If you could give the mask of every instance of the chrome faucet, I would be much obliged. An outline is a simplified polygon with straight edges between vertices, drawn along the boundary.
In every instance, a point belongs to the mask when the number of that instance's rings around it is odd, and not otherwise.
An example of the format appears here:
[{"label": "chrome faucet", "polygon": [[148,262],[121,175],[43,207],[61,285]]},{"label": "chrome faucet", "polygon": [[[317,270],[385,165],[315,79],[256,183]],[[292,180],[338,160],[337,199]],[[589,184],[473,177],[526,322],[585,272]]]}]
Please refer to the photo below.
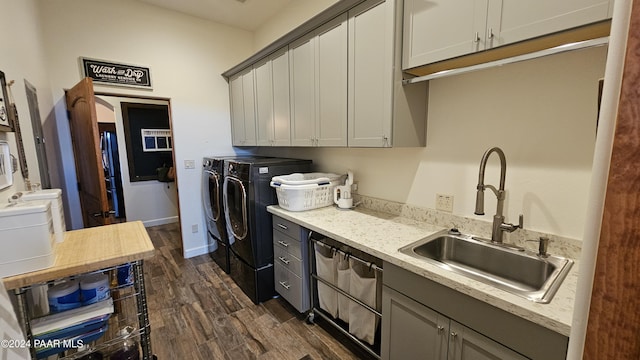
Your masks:
[{"label": "chrome faucet", "polygon": [[[505,194],[504,185],[505,187],[506,161],[504,153],[499,147],[494,147],[487,150],[484,154],[481,160],[479,172],[479,177],[477,187],[477,191],[475,213],[477,215],[484,215],[484,190],[487,188],[491,189],[497,197],[497,208],[496,213],[493,218],[493,223],[491,241],[497,243],[503,243],[503,231],[512,232],[523,227],[523,215],[519,215],[519,224],[516,225],[508,223],[504,223],[504,217],[503,213]],[[488,158],[494,152],[499,156],[501,168],[500,179],[500,184],[498,190],[494,185],[484,185],[485,170]]]}]

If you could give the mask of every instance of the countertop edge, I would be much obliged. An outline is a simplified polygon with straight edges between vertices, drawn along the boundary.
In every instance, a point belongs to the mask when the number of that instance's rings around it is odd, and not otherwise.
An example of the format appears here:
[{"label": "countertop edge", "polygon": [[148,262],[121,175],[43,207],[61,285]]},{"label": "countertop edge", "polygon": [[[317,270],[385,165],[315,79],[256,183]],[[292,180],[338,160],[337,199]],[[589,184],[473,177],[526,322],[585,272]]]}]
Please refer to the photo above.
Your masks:
[{"label": "countertop edge", "polygon": [[[2,278],[6,290],[13,290],[66,277],[99,270],[135,261],[149,259],[155,255],[155,249],[142,222],[137,221],[82,229],[65,232],[65,238],[63,242],[54,244],[53,251],[55,258],[54,265],[48,268]],[[70,262],[64,261],[63,256],[75,245],[74,241],[88,240],[92,238],[96,241],[103,240],[108,232],[126,236],[128,240],[136,241],[137,251],[115,251],[106,257],[99,253],[95,258],[83,259],[74,259]],[[135,240],[129,237],[135,235]]]}]

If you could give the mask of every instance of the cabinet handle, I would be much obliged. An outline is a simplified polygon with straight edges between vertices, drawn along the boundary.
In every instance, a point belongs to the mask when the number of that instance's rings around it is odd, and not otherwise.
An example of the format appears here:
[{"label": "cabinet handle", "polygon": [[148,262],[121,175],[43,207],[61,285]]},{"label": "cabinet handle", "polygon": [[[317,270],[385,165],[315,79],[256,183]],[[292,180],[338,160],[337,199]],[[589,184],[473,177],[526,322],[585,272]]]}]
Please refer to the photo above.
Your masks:
[{"label": "cabinet handle", "polygon": [[452,338],[456,338],[458,334],[455,332],[451,332],[450,334]]},{"label": "cabinet handle", "polygon": [[281,257],[279,257],[279,260],[283,263],[287,265],[291,262],[285,258]]},{"label": "cabinet handle", "polygon": [[288,230],[288,227],[286,225],[279,223],[278,222],[277,226],[284,230]]},{"label": "cabinet handle", "polygon": [[284,281],[280,281],[279,284],[287,290],[289,290],[291,286]]},{"label": "cabinet handle", "polygon": [[285,248],[289,246],[289,244],[283,241],[279,240],[278,243],[284,247],[285,247]]},{"label": "cabinet handle", "polygon": [[437,325],[437,329],[438,333],[439,333],[443,332],[444,328],[444,327],[439,325],[438,327]]},{"label": "cabinet handle", "polygon": [[474,43],[478,43],[480,40],[479,32],[477,31],[476,30],[474,39],[473,41]]},{"label": "cabinet handle", "polygon": [[491,28],[489,28],[488,33],[488,39],[491,40],[495,37],[494,36],[493,29]]}]

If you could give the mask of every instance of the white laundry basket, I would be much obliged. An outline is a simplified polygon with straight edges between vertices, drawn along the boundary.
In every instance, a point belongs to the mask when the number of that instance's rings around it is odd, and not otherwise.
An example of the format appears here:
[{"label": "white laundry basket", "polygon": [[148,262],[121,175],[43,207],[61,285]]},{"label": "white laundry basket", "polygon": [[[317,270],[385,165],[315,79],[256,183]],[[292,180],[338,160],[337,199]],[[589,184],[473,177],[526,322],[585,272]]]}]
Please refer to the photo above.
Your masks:
[{"label": "white laundry basket", "polygon": [[338,185],[344,181],[344,175],[339,175],[331,173],[294,173],[289,175],[284,175],[273,177],[270,185],[275,188],[279,206],[286,210],[293,211],[305,211],[331,205],[333,204],[333,189]]}]

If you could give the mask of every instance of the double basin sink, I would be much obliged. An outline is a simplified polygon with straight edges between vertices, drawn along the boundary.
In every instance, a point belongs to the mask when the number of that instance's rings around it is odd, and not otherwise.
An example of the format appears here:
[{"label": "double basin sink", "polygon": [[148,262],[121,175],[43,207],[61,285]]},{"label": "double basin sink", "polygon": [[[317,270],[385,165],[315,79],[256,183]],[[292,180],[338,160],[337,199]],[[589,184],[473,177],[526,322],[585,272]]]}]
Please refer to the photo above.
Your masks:
[{"label": "double basin sink", "polygon": [[569,271],[574,261],[562,257],[550,255],[542,255],[513,246],[491,243],[490,241],[452,231],[444,230],[399,249],[400,252],[428,262],[453,272],[463,275],[538,303],[549,303]]}]

